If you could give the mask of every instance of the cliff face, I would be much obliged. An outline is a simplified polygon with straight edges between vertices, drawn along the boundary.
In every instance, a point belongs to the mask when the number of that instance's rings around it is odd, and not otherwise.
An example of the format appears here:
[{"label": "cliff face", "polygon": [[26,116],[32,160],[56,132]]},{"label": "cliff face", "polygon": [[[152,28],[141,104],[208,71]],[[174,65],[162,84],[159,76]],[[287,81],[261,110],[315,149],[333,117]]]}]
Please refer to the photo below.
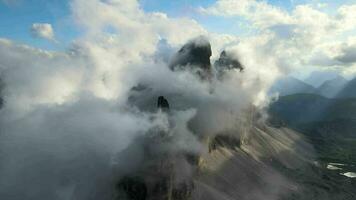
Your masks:
[{"label": "cliff face", "polygon": [[185,44],[176,54],[173,58],[169,67],[173,70],[183,69],[188,67],[190,66],[194,66],[195,68],[199,68],[203,70],[210,70],[211,67],[210,58],[212,54],[211,46],[208,40],[202,37],[200,37]]},{"label": "cliff face", "polygon": [[241,71],[244,69],[244,68],[238,59],[233,56],[224,50],[225,51],[222,51],[219,58],[214,64],[218,71],[222,71],[226,70],[237,69]]}]

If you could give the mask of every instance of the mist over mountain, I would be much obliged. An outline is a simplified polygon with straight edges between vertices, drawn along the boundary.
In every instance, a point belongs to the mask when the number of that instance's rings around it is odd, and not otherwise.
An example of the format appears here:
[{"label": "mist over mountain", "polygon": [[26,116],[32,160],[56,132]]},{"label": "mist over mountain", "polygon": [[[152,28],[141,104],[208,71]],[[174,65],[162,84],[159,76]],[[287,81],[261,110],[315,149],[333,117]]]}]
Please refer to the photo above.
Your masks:
[{"label": "mist over mountain", "polygon": [[336,78],[329,80],[326,81],[321,85],[317,88],[317,93],[323,96],[330,98],[338,97],[340,92],[343,90],[348,83],[348,80],[341,76],[337,76]]},{"label": "mist over mountain", "polygon": [[321,85],[316,88],[308,84],[303,81],[298,79],[291,76],[279,78],[272,86],[269,92],[271,94],[277,94],[280,96],[284,96],[296,94],[314,94],[322,96],[328,98],[345,98],[356,97],[354,94],[354,79],[350,81],[339,75],[335,75],[335,78],[329,79],[324,76],[325,81],[321,83]]},{"label": "mist over mountain", "polygon": [[[7,115],[3,115],[1,120],[3,129],[1,152],[13,152],[2,158],[5,162],[2,176],[9,184],[1,183],[0,195],[5,198],[21,199],[26,196],[36,200],[45,197],[57,199],[64,197],[80,199],[198,199],[244,198],[263,199],[267,197],[271,199],[307,199],[311,197],[335,199],[342,197],[353,197],[350,183],[341,184],[330,191],[332,180],[322,181],[322,176],[328,176],[333,180],[339,177],[326,172],[323,165],[316,165],[313,146],[306,141],[301,134],[288,128],[278,128],[267,125],[261,108],[251,103],[261,89],[255,82],[245,82],[251,74],[247,66],[242,72],[238,65],[234,66],[229,62],[222,62],[212,65],[210,59],[210,45],[205,39],[203,47],[192,45],[201,42],[201,37],[188,41],[172,58],[171,64],[161,65],[156,72],[148,76],[143,76],[130,88],[123,108],[118,108],[117,103],[84,96],[80,97],[82,100],[55,109],[39,107],[31,116],[22,123],[15,117],[6,120]],[[22,168],[12,168],[12,159],[22,163]],[[9,104],[5,103],[2,112],[11,114]],[[13,149],[14,142],[26,149],[26,153],[19,149]],[[45,144],[48,151],[44,152],[34,147]],[[59,142],[70,138],[70,142],[63,148]],[[28,136],[28,140],[19,140],[24,130]],[[36,184],[30,184],[34,177],[41,177]],[[36,170],[28,171],[27,166],[37,166]],[[287,175],[300,171],[303,175],[293,176]],[[117,134],[116,125],[121,131],[126,134]],[[247,88],[238,88],[242,82]],[[310,187],[317,183],[323,187]],[[24,177],[27,181],[17,182]],[[224,76],[217,68],[223,69]],[[227,59],[223,53],[221,59]],[[89,121],[92,126],[85,126]],[[233,58],[238,63],[239,58]],[[97,131],[103,133],[97,136]],[[51,135],[47,135],[50,129]]]},{"label": "mist over mountain", "polygon": [[[354,5],[341,3],[332,14],[324,10],[324,5],[306,3],[280,7],[275,2],[218,0],[213,2],[110,0],[72,0],[51,2],[0,1],[1,16],[0,27],[8,27],[0,40],[0,200],[240,200],[347,200],[356,198],[355,107],[355,98],[341,96],[353,90],[353,81],[342,84],[345,80],[325,75],[314,79],[322,84],[320,88],[313,83],[306,83],[290,76],[295,73],[305,74],[312,65],[324,73],[335,72],[351,77],[354,72],[353,51],[356,39],[348,37],[354,26]],[[336,94],[337,99],[321,96],[318,89],[327,95]],[[30,38],[26,38],[26,28]],[[323,85],[319,80],[327,80]]]},{"label": "mist over mountain", "polygon": [[346,83],[341,90],[337,93],[336,97],[341,98],[356,98],[356,88],[355,90],[356,84],[356,78],[355,78],[351,80]]},{"label": "mist over mountain", "polygon": [[271,88],[270,91],[271,94],[276,93],[277,93],[281,96],[300,93],[308,93],[312,94],[317,92],[317,89],[310,85],[298,79],[291,76],[287,76],[289,77],[284,77],[280,79],[277,80]]},{"label": "mist over mountain", "polygon": [[316,88],[320,87],[325,81],[331,80],[336,78],[340,76],[338,74],[337,72],[329,71],[313,71],[304,81],[309,84]]},{"label": "mist over mountain", "polygon": [[187,43],[182,47],[180,49],[172,59],[172,60],[170,64],[170,69],[175,70],[180,67],[187,67],[191,66],[194,67],[199,68],[202,70],[210,71],[211,69],[210,56],[211,58],[212,52],[210,42],[206,39],[208,38],[201,37],[198,38]]}]

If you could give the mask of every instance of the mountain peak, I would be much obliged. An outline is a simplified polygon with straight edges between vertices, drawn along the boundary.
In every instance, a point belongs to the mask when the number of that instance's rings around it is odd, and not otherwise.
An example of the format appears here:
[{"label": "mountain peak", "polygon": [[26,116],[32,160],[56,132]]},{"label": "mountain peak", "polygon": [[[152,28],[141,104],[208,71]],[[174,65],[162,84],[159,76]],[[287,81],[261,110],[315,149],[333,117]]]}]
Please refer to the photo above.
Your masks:
[{"label": "mountain peak", "polygon": [[353,79],[347,82],[337,95],[338,98],[356,98],[356,78],[353,78]]},{"label": "mountain peak", "polygon": [[326,97],[331,98],[335,97],[340,91],[344,88],[348,81],[343,77],[339,75],[336,76],[336,77],[330,80],[325,81],[322,85],[318,87],[318,94],[319,94]]},{"label": "mountain peak", "polygon": [[211,69],[210,56],[211,58],[212,52],[210,42],[204,37],[198,37],[188,42],[184,45],[182,47],[176,54],[173,58],[169,66],[173,70],[178,70],[191,69],[198,72],[202,77],[205,74],[210,73]]},{"label": "mountain peak", "polygon": [[312,86],[294,77],[290,76],[286,76],[286,77],[281,78],[275,82],[275,84],[271,87],[270,92],[271,93],[279,93],[280,96],[291,95],[289,94],[306,93],[314,93],[316,89]]},{"label": "mountain peak", "polygon": [[231,53],[227,52],[224,49],[221,53],[219,58],[214,64],[217,70],[220,71],[235,69],[239,69],[241,72],[244,68],[238,59],[231,55]]},{"label": "mountain peak", "polygon": [[339,76],[340,76],[337,72],[333,71],[314,71],[303,81],[315,87],[320,87],[325,81],[333,79]]}]

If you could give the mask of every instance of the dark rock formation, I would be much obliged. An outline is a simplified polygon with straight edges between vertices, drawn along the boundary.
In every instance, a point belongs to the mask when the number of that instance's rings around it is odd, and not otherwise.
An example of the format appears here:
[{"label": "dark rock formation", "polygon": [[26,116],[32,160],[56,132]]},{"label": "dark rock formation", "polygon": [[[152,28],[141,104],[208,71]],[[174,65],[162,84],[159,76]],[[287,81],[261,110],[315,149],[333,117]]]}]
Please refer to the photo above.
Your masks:
[{"label": "dark rock formation", "polygon": [[356,98],[356,78],[355,78],[351,80],[344,86],[344,88],[334,97],[339,98]]},{"label": "dark rock formation", "polygon": [[234,58],[234,57],[230,55],[224,50],[225,51],[222,51],[219,58],[214,64],[216,68],[219,72],[222,71],[234,69],[239,69],[241,72],[244,68],[237,58]]},{"label": "dark rock formation", "polygon": [[117,188],[119,192],[117,199],[140,200],[145,200],[147,197],[147,188],[144,182],[141,178],[137,177],[123,177],[119,183],[118,182]]},{"label": "dark rock formation", "polygon": [[166,100],[163,96],[159,96],[158,98],[157,105],[158,109],[161,109],[163,111],[168,111],[169,109],[169,104],[167,100],[167,98]]},{"label": "dark rock formation", "polygon": [[[122,172],[123,175],[116,185],[116,189],[114,195],[116,200],[122,199],[133,200],[184,200],[191,199],[194,187],[194,183],[192,178],[187,176],[190,172],[185,168],[191,165],[197,166],[198,162],[198,158],[195,154],[187,152],[175,152],[165,148],[170,144],[174,138],[167,134],[166,130],[161,130],[158,128],[152,128],[147,135],[137,138],[129,147],[124,150],[122,154],[118,155],[118,160],[123,160],[127,159],[127,155],[140,155],[139,159],[134,157],[126,162],[132,162],[135,167],[130,169],[130,172]],[[157,108],[165,112],[169,111],[169,104],[167,99],[163,96],[159,96],[157,100]]]},{"label": "dark rock formation", "polygon": [[210,58],[212,54],[211,46],[208,40],[204,38],[200,37],[196,39],[189,42],[182,47],[176,54],[173,58],[170,64],[170,69],[175,70],[179,70],[190,69],[194,71],[199,74],[202,78],[206,78],[211,72],[211,67]]}]

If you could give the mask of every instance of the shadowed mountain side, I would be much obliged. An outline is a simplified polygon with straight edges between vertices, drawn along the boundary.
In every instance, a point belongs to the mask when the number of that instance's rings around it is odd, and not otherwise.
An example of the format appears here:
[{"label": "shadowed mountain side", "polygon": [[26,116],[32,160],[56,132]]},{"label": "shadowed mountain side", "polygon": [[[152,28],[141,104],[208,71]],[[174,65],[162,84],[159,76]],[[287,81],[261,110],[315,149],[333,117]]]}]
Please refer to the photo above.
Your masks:
[{"label": "shadowed mountain side", "polygon": [[235,199],[254,199],[258,200],[267,199],[276,199],[284,194],[289,192],[294,188],[292,183],[272,168],[262,162],[252,159],[250,155],[239,149],[233,151],[220,146],[219,148],[203,158],[200,175],[195,179],[196,189],[194,192],[194,199],[208,200]]},{"label": "shadowed mountain side", "polygon": [[317,93],[322,96],[329,98],[333,98],[336,97],[339,92],[344,89],[344,88],[347,84],[348,81],[344,78],[342,76],[338,76],[334,78],[335,79],[325,81],[321,86],[317,88]]},{"label": "shadowed mountain side", "polygon": [[157,108],[162,110],[163,111],[168,111],[169,109],[169,104],[167,100],[167,98],[166,100],[163,96],[159,96],[157,102]]},{"label": "shadowed mountain side", "polygon": [[302,80],[305,82],[310,85],[317,88],[321,86],[325,81],[331,80],[337,77],[338,75],[338,73],[334,71],[322,70],[320,71],[314,71],[309,74],[309,76]]},{"label": "shadowed mountain side", "polygon": [[278,93],[280,97],[281,96],[292,95],[290,94],[307,93],[314,94],[316,93],[316,89],[312,86],[300,80],[290,76],[289,77],[285,77],[278,80],[277,80],[271,88],[269,93],[273,94],[274,93]]},{"label": "shadowed mountain side", "polygon": [[202,78],[206,78],[211,76],[211,67],[210,58],[212,54],[211,46],[209,41],[203,37],[199,37],[194,39],[184,45],[173,57],[169,65],[170,69],[174,70],[184,70],[189,69],[196,73]]},{"label": "shadowed mountain side", "polygon": [[[140,144],[133,143],[126,151],[136,154],[131,158],[141,158],[135,161],[130,160],[135,167],[131,167],[119,184],[119,191],[129,192],[134,190],[134,194],[125,195],[130,199],[176,199],[180,200],[191,199],[205,199],[210,200],[217,199],[281,199],[295,193],[299,195],[307,190],[308,192],[302,199],[316,195],[320,198],[325,196],[319,194],[328,194],[324,189],[306,188],[303,181],[308,181],[320,184],[316,180],[305,178],[309,176],[316,178],[320,176],[313,171],[307,171],[311,168],[319,168],[313,164],[313,148],[297,133],[285,128],[280,129],[253,122],[248,129],[237,129],[235,133],[246,132],[235,135],[225,136],[217,135],[212,141],[208,138],[201,140],[205,148],[215,146],[210,151],[202,154],[191,154],[187,152],[178,152],[162,151],[162,145],[169,144],[170,137],[158,134],[153,131],[151,136],[137,140]],[[296,181],[287,174],[281,173],[281,169],[294,173],[300,172],[299,177],[300,181]],[[131,155],[124,151],[122,155]],[[136,146],[144,147],[138,150]],[[140,198],[146,194],[146,198]]]},{"label": "shadowed mountain side", "polygon": [[[311,187],[316,186],[320,188],[324,188],[328,190],[328,194],[332,196],[338,194],[340,197],[334,199],[354,199],[356,192],[356,181],[347,177],[341,176],[340,173],[356,170],[355,166],[356,164],[356,136],[355,132],[356,128],[356,98],[340,99],[329,99],[316,95],[299,94],[282,97],[270,106],[270,120],[271,124],[292,128],[303,134],[313,145],[318,159],[321,164],[325,168],[330,163],[341,163],[342,167],[332,171],[317,171],[317,174],[322,174],[319,184],[315,184],[309,181],[305,183]],[[331,197],[325,197],[322,199],[331,199]],[[346,196],[340,195],[342,191]],[[326,182],[330,185],[325,185]],[[297,198],[300,194],[296,195]]]},{"label": "shadowed mountain side", "polygon": [[351,80],[345,85],[344,84],[344,88],[334,97],[341,98],[356,98],[356,78],[355,78]]},{"label": "shadowed mountain side", "polygon": [[[199,135],[204,148],[209,148],[202,154],[191,154],[184,152],[169,154],[152,154],[152,156],[145,156],[144,161],[138,166],[152,166],[143,168],[133,174],[142,174],[147,184],[153,185],[158,184],[162,195],[159,199],[171,198],[174,192],[176,197],[170,199],[205,199],[209,200],[220,199],[253,199],[257,200],[274,199],[292,200],[297,199],[320,199],[335,200],[355,197],[353,182],[344,181],[344,177],[328,171],[323,164],[315,162],[318,156],[303,135],[287,128],[274,128],[258,122],[255,114],[252,109],[244,112],[243,117],[235,120],[237,127],[226,132],[205,135],[201,133],[202,129],[192,129],[193,132]],[[180,109],[200,105],[191,99],[177,95],[168,96],[164,93],[164,98],[170,99],[169,105],[171,109]],[[167,140],[161,135],[155,140],[143,140],[154,149],[159,150],[159,146]],[[170,181],[170,177],[178,177],[177,172],[180,176],[185,177],[183,183],[176,184]],[[174,106],[174,101],[181,102],[189,102],[194,104],[186,104],[179,106]],[[143,153],[150,155],[152,151],[144,148]],[[148,189],[148,194],[155,194],[156,189]],[[193,117],[199,121],[204,114]],[[197,121],[192,120],[193,128]],[[167,177],[158,180],[154,177]],[[309,102],[309,95],[305,101]],[[167,169],[177,169],[172,171]]]},{"label": "shadowed mountain side", "polygon": [[234,69],[237,69],[241,71],[244,69],[244,68],[238,59],[231,55],[231,53],[225,51],[225,50],[223,51],[222,51],[218,60],[216,62],[215,60],[214,66],[219,73],[224,73],[222,72],[230,70]]},{"label": "shadowed mountain side", "polygon": [[269,108],[269,112],[273,119],[279,119],[291,126],[293,125],[321,121],[330,121],[340,119],[345,119],[356,120],[356,98],[338,99],[329,99],[318,95],[312,94],[295,94],[281,97],[275,102],[271,104]]},{"label": "shadowed mountain side", "polygon": [[256,200],[275,199],[292,200],[301,199],[305,200],[314,199],[339,200],[340,199],[352,199],[356,197],[356,192],[350,192],[355,185],[355,182],[350,182],[345,178],[336,173],[331,173],[325,169],[325,167],[312,162],[313,158],[313,148],[303,138],[300,134],[285,128],[281,129],[270,128],[262,125],[258,127],[253,127],[249,135],[249,141],[244,144],[239,148],[233,149],[220,146],[210,153],[201,157],[199,174],[195,180],[196,189],[194,191],[194,199],[205,199],[209,200],[228,199],[252,199]]}]

